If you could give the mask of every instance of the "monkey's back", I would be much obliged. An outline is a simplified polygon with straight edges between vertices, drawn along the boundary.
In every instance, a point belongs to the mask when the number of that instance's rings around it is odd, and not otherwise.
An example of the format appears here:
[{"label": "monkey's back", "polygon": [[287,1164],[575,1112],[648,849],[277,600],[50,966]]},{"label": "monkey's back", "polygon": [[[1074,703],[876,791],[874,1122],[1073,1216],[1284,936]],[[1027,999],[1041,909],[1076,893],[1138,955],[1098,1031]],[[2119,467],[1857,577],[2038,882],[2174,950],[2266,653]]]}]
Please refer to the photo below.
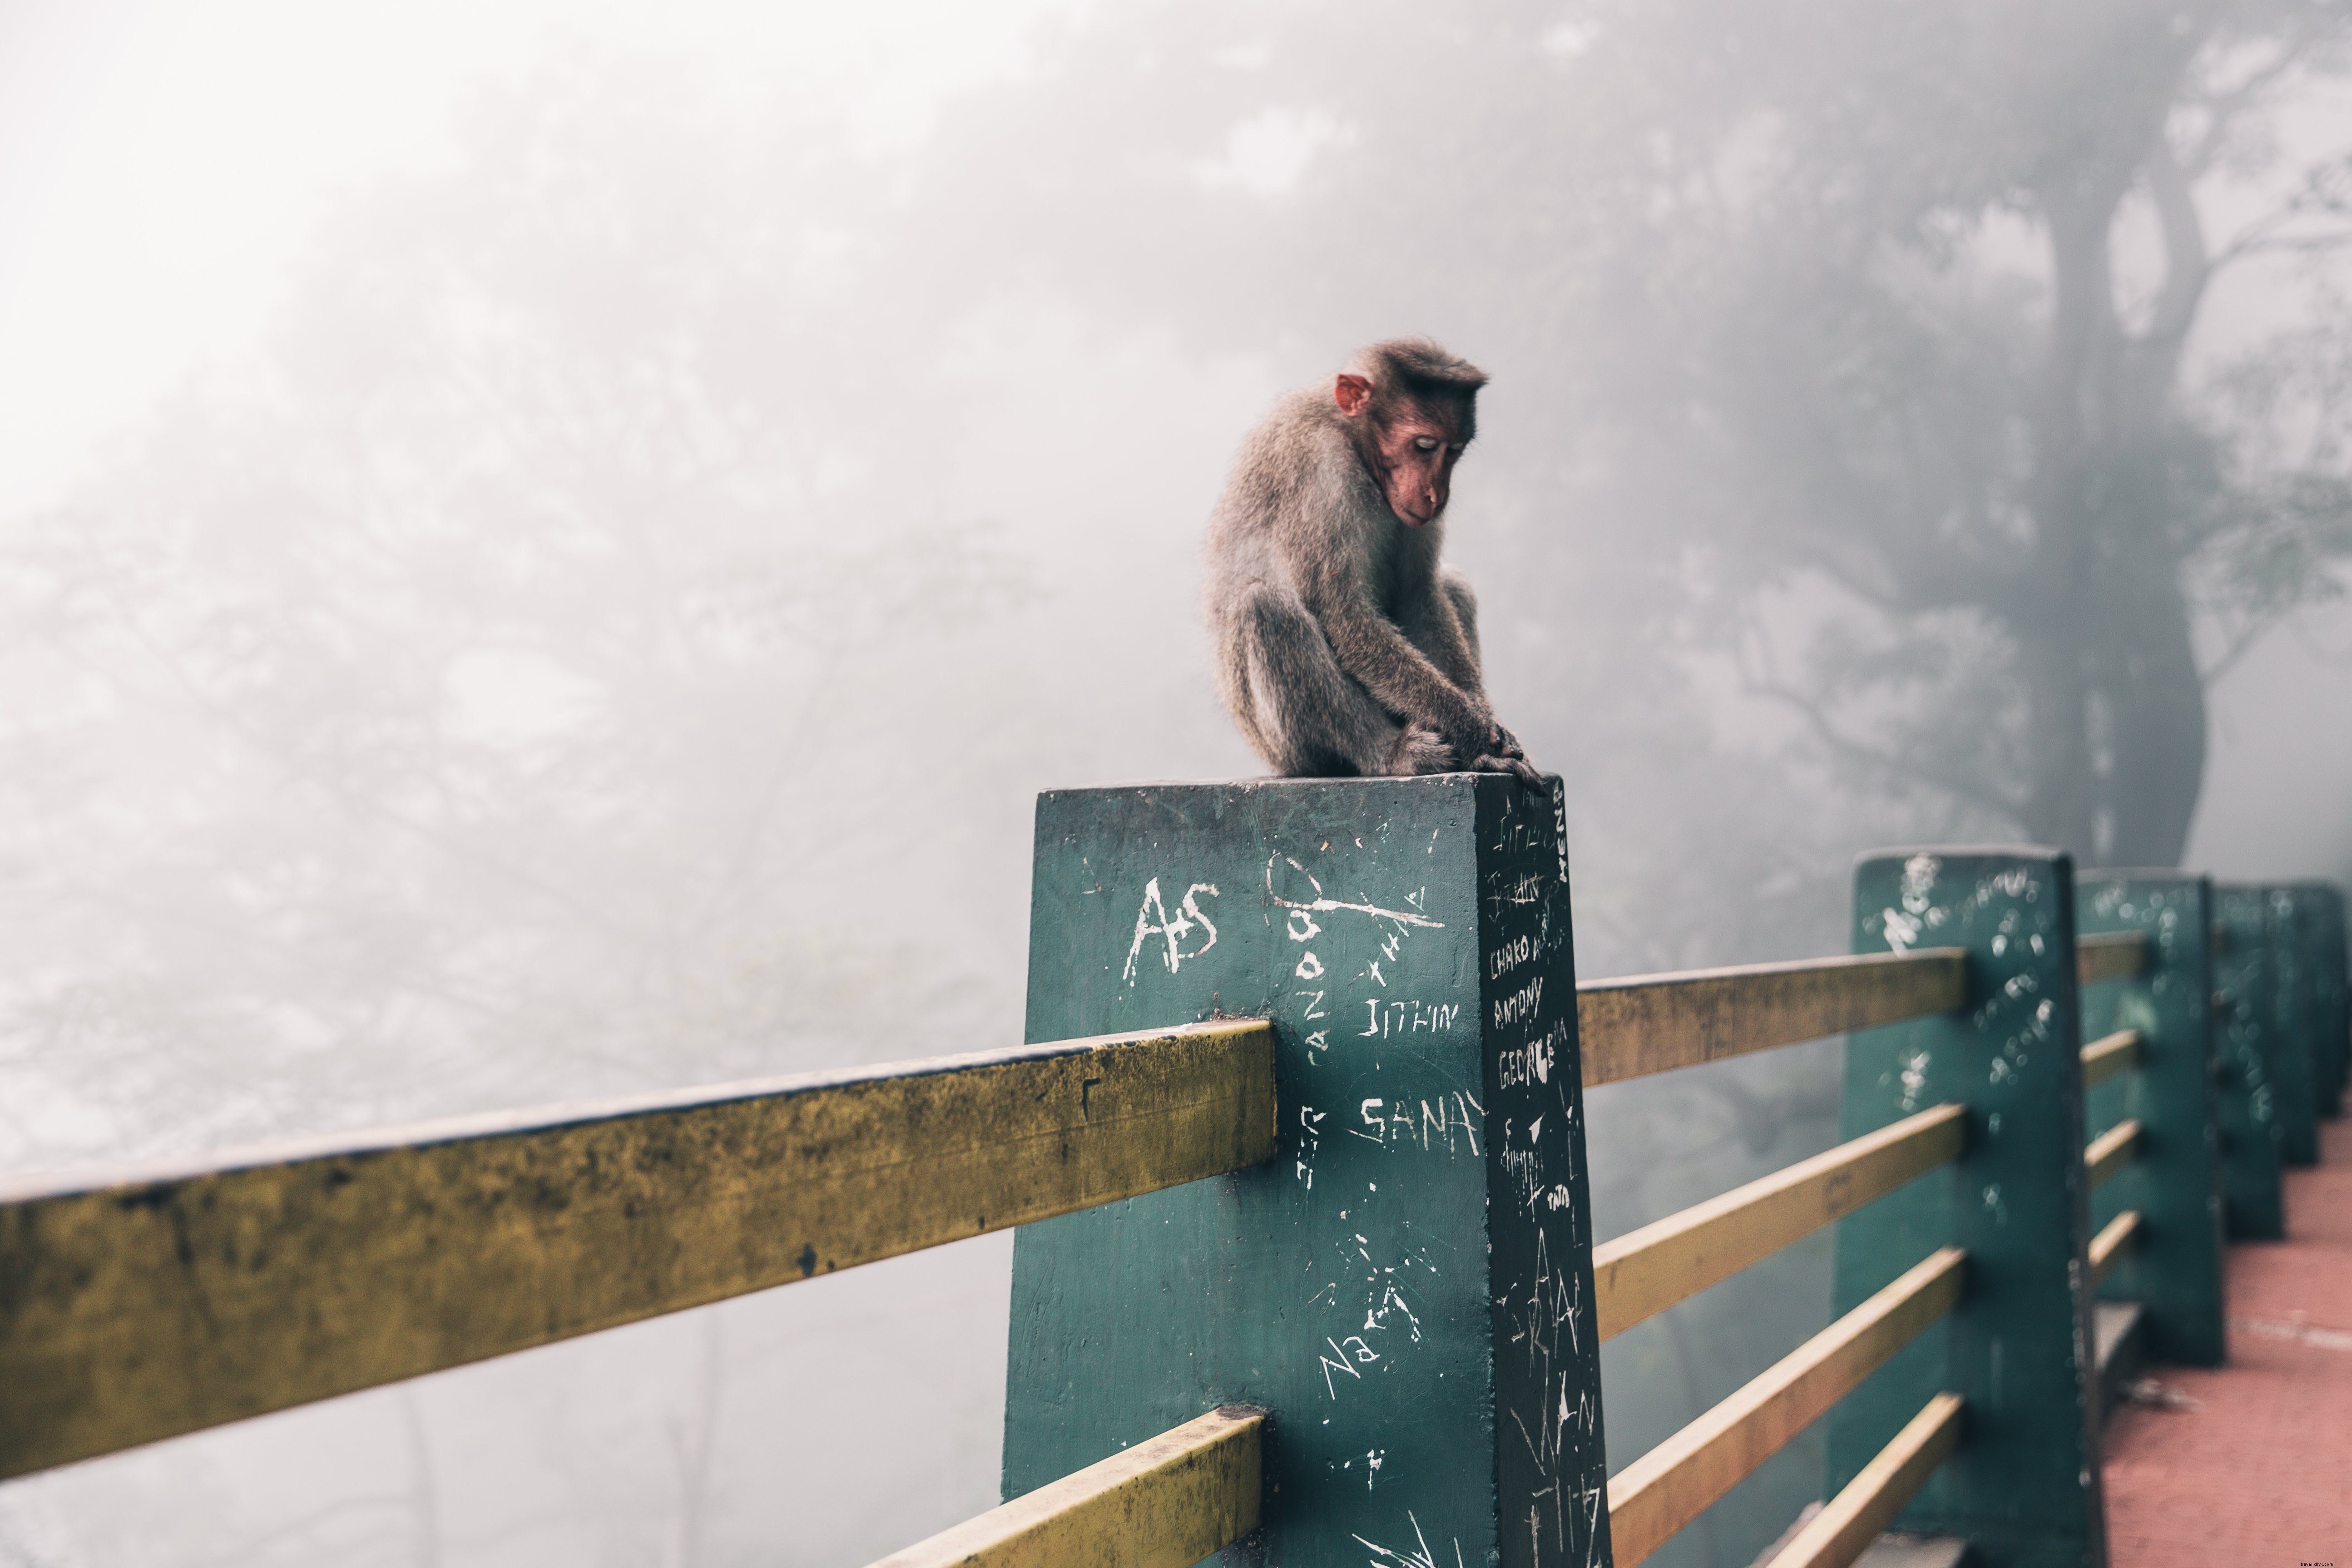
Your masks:
[{"label": "monkey's back", "polygon": [[1342,552],[1360,552],[1364,541],[1390,521],[1385,501],[1362,464],[1328,393],[1303,390],[1285,395],[1244,439],[1211,520],[1205,542],[1203,601],[1221,697],[1246,739],[1279,772],[1279,747],[1263,731],[1251,686],[1251,636],[1242,617],[1264,614],[1271,598],[1295,621],[1321,625],[1317,610],[1323,584],[1340,567]]},{"label": "monkey's back", "polygon": [[1310,585],[1295,578],[1293,572],[1325,557],[1331,547],[1331,517],[1354,503],[1360,466],[1328,396],[1309,390],[1286,394],[1244,439],[1230,476],[1213,512],[1205,543],[1204,605],[1213,635],[1222,646],[1232,615],[1259,584],[1303,599]]}]

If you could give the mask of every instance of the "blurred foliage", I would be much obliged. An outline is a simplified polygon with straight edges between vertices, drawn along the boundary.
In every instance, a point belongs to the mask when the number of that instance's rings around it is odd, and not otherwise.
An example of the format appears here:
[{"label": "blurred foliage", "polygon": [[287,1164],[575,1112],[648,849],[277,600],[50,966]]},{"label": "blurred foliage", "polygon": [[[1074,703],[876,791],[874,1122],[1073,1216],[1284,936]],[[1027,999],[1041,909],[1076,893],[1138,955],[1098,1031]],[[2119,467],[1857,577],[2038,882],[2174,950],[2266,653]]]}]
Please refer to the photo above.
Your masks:
[{"label": "blurred foliage", "polygon": [[[1204,344],[1339,339],[1357,322],[1416,323],[1510,361],[1492,399],[1531,398],[1552,439],[1495,458],[1526,517],[1605,517],[1637,537],[1609,563],[1621,583],[1651,572],[1715,588],[1696,602],[1669,588],[1646,626],[1735,657],[1749,689],[1790,707],[1838,788],[1909,802],[1936,793],[1976,831],[2024,834],[2097,860],[2169,865],[2180,855],[2204,771],[2204,681],[2288,611],[2336,592],[2348,518],[2341,453],[2271,449],[2215,400],[2260,371],[2190,380],[2190,343],[2214,294],[2242,274],[2277,285],[2282,258],[2331,257],[2352,232],[2345,150],[2289,147],[2277,133],[2280,106],[2327,92],[2352,62],[2344,5],[2221,0],[2200,5],[1683,0],[1680,4],[1356,8],[1345,27],[1323,6],[1185,7],[1074,31],[1055,60],[1066,92],[1012,91],[975,109],[937,190],[987,194],[957,267],[1014,279],[1041,270],[1120,310],[1165,313]],[[2283,373],[2270,427],[2326,424],[2322,378],[2283,372],[2344,313],[2335,294],[2304,288],[2305,319],[2251,357]],[[1572,582],[1594,531],[1549,527],[1513,536],[1517,584]],[[1018,240],[1073,205],[1097,218],[1047,255]],[[1594,708],[1580,661],[1555,658],[1549,689],[1577,714]],[[1285,178],[1266,139],[1290,153],[1288,182],[1254,197],[1235,159]],[[1017,182],[978,177],[1019,158]]]}]

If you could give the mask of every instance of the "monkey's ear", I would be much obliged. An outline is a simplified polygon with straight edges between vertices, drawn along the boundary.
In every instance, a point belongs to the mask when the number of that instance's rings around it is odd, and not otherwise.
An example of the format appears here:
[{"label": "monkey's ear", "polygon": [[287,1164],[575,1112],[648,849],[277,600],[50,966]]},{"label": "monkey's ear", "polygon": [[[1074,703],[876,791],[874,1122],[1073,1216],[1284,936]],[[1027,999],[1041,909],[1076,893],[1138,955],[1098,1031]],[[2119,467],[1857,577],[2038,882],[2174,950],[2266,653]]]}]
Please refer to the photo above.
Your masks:
[{"label": "monkey's ear", "polygon": [[1336,376],[1334,389],[1334,401],[1343,415],[1352,416],[1362,413],[1371,399],[1371,384],[1367,378],[1343,372]]}]

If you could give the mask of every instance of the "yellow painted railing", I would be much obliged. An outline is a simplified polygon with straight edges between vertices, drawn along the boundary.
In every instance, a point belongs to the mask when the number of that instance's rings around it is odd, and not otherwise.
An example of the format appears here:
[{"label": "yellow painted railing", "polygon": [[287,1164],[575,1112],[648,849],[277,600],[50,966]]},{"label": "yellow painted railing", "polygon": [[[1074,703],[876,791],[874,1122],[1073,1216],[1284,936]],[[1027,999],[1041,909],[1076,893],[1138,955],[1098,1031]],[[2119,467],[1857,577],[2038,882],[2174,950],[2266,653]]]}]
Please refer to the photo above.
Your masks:
[{"label": "yellow painted railing", "polygon": [[1790,1440],[1958,1300],[1965,1259],[1958,1248],[1937,1251],[1612,1479],[1607,1495],[1617,1563],[1625,1568],[1641,1561]]},{"label": "yellow painted railing", "polygon": [[2142,1226],[2142,1216],[2136,1210],[2124,1210],[2109,1221],[2091,1241],[2088,1250],[2089,1262],[2094,1286],[2103,1282],[2135,1244]]},{"label": "yellow painted railing", "polygon": [[1964,1404],[1960,1394],[1947,1392],[1937,1394],[1859,1474],[1771,1559],[1767,1568],[1845,1568],[1858,1560],[1944,1458],[1952,1453],[1960,1439]]},{"label": "yellow painted railing", "polygon": [[1952,1010],[1962,1004],[1966,984],[1966,954],[1961,949],[1941,948],[1724,968],[1583,984],[1577,990],[1583,1084],[1588,1088]]},{"label": "yellow painted railing", "polygon": [[1120,1568],[1190,1568],[1258,1528],[1262,1503],[1264,1411],[1229,1405],[1134,1447],[871,1564],[871,1568],[1076,1568],[1088,1563]]},{"label": "yellow painted railing", "polygon": [[1958,1105],[1938,1106],[1597,1247],[1593,1255],[1598,1332],[1604,1341],[1781,1248],[1795,1240],[1958,1156],[1964,1142],[1964,1110]]},{"label": "yellow painted railing", "polygon": [[2137,1066],[2144,1043],[2138,1030],[2126,1029],[2113,1033],[2084,1046],[2081,1051],[2083,1084],[2086,1089]]},{"label": "yellow painted railing", "polygon": [[[226,1157],[197,1167],[145,1167],[0,1188],[0,1478],[13,1476],[1256,1165],[1276,1153],[1274,1029],[1244,1019],[399,1130]],[[1233,1405],[1208,1413],[884,1560],[874,1568],[1111,1563],[1184,1568],[1256,1531],[1265,1510],[1268,1412]],[[1967,953],[1940,948],[1627,978],[1578,987],[1583,1084],[1604,1085],[1969,1005]],[[1969,1258],[1949,1246],[1934,1253],[1614,1477],[1605,1499],[1618,1568],[1638,1564],[1961,1300]],[[1609,1339],[1969,1152],[1969,1111],[1942,1103],[1592,1248],[1594,1331]],[[1961,1397],[1940,1393],[1772,1558],[1773,1568],[1839,1568],[1855,1560],[1963,1436]],[[2079,940],[2074,972],[2087,985],[2147,973],[2148,942],[2136,932]],[[2148,1131],[2128,1118],[2083,1147],[2083,1175],[2095,1188],[2141,1156]],[[2081,1047],[2081,1083],[2095,1086],[2140,1065],[2148,1042],[2126,1028]],[[2140,1244],[2147,1221],[2126,1209],[2088,1244],[2095,1284]]]},{"label": "yellow painted railing", "polygon": [[2089,1186],[2097,1188],[2138,1157],[2145,1131],[2137,1119],[2126,1119],[2100,1135],[2085,1146],[2084,1163]]},{"label": "yellow painted railing", "polygon": [[2086,985],[2143,973],[2149,959],[2146,935],[2138,931],[2080,935],[2076,940],[2076,966],[2078,982]]},{"label": "yellow painted railing", "polygon": [[1245,1167],[1274,1156],[1273,1033],[1262,1020],[1238,1020],[958,1057],[855,1074],[809,1075],[653,1098],[459,1121],[230,1157],[196,1170],[148,1168],[0,1191],[0,1476],[16,1475],[700,1304]]}]

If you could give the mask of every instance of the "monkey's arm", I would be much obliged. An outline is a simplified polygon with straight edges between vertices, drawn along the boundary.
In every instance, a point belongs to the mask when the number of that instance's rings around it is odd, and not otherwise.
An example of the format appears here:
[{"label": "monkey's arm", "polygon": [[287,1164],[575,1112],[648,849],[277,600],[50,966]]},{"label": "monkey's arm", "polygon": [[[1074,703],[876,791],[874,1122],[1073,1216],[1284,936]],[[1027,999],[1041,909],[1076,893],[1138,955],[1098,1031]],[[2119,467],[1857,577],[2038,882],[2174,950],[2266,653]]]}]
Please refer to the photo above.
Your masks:
[{"label": "monkey's arm", "polygon": [[1486,752],[1494,720],[1482,697],[1463,690],[1396,626],[1358,594],[1337,595],[1319,617],[1339,664],[1391,711],[1434,730],[1454,748],[1458,759],[1465,763]]},{"label": "monkey's arm", "polygon": [[1408,639],[1423,651],[1445,678],[1482,707],[1486,705],[1480,654],[1475,627],[1475,598],[1465,578],[1450,571],[1437,574],[1414,598],[1401,625]]},{"label": "monkey's arm", "polygon": [[1428,653],[1434,665],[1487,712],[1491,731],[1481,749],[1464,757],[1465,765],[1473,771],[1509,772],[1532,784],[1538,776],[1515,736],[1493,718],[1492,706],[1483,690],[1482,664],[1476,627],[1477,600],[1466,579],[1456,572],[1440,570],[1433,574],[1429,587],[1419,597],[1405,628],[1410,641]]}]

